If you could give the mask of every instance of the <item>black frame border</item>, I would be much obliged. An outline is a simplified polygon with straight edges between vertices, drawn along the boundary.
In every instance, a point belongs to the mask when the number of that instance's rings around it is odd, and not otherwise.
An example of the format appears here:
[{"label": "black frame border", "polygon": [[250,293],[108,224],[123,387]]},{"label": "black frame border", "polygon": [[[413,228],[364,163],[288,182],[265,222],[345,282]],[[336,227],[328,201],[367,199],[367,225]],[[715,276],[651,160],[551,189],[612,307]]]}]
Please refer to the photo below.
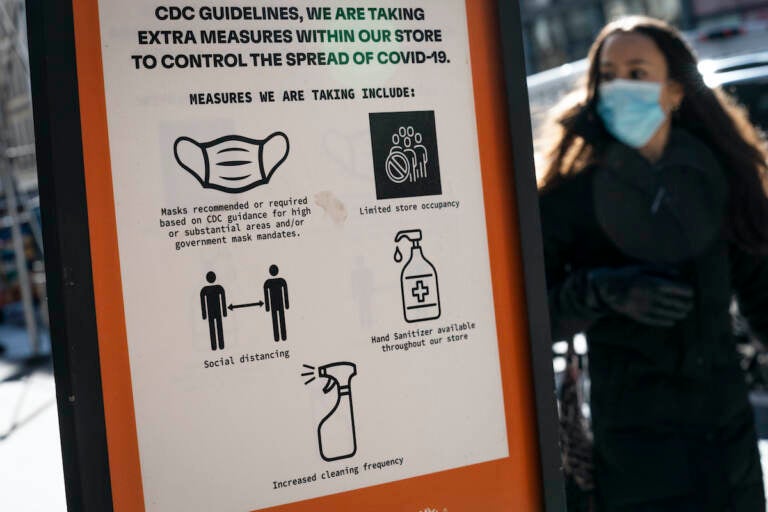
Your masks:
[{"label": "black frame border", "polygon": [[534,159],[530,109],[527,85],[520,4],[520,0],[498,0],[498,14],[502,46],[505,83],[507,94],[507,109],[514,169],[514,181],[522,256],[531,358],[531,366],[535,399],[540,471],[544,504],[546,512],[561,512],[567,510],[559,442],[557,404],[552,356],[552,346],[544,265],[543,245]]},{"label": "black frame border", "polygon": [[26,9],[38,176],[45,255],[46,281],[67,506],[69,511],[108,512],[113,510],[93,287],[82,143],[74,32],[73,2],[68,0],[26,0]]}]

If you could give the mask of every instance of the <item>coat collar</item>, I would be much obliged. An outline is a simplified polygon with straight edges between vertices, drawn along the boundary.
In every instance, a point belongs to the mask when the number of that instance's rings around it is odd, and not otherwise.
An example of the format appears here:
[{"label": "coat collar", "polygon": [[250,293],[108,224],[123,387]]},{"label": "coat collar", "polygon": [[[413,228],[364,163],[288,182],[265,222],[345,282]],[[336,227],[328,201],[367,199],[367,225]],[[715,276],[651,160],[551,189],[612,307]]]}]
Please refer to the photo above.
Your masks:
[{"label": "coat collar", "polygon": [[667,147],[658,162],[650,163],[638,151],[617,142],[609,145],[594,170],[593,179],[593,202],[598,221],[606,235],[627,255],[641,260],[653,262],[672,262],[686,260],[697,255],[721,234],[728,191],[725,175],[717,160],[709,149],[695,137],[680,129],[673,129]]}]

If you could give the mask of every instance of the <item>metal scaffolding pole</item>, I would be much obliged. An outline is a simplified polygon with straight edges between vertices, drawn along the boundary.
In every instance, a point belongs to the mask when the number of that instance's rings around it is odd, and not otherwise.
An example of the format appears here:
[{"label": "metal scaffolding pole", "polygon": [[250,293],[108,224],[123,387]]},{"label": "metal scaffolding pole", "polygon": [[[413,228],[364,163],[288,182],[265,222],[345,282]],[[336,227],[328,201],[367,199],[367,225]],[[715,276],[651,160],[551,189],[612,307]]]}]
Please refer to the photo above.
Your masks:
[{"label": "metal scaffolding pole", "polygon": [[[24,3],[14,1],[0,0],[0,29],[5,40],[9,45],[10,54],[6,58],[6,69],[2,70],[2,83],[0,87],[0,103],[4,119],[0,135],[0,182],[7,212],[5,222],[11,229],[12,243],[26,329],[32,357],[39,355],[41,347],[31,279],[27,261],[21,224],[25,220],[32,221],[30,213],[22,200],[20,204],[16,183],[17,160],[25,146],[31,146],[32,141],[19,140],[19,134],[11,131],[9,120],[13,118],[8,109],[10,104],[17,99],[11,86],[15,71],[15,76],[22,75],[29,91],[29,67],[26,49],[19,37],[19,28],[17,24],[24,19],[18,14],[23,12]],[[23,219],[19,207],[24,211]]]},{"label": "metal scaffolding pole", "polygon": [[[0,169],[0,179],[2,183],[2,191],[6,201],[7,213],[11,221],[11,230],[14,254],[24,314],[24,319],[31,350],[31,356],[39,355],[40,348],[40,342],[34,304],[31,282],[26,259],[19,215],[15,183],[12,173],[12,166],[4,149],[1,160],[3,165]],[[3,149],[6,144],[2,144]]]}]

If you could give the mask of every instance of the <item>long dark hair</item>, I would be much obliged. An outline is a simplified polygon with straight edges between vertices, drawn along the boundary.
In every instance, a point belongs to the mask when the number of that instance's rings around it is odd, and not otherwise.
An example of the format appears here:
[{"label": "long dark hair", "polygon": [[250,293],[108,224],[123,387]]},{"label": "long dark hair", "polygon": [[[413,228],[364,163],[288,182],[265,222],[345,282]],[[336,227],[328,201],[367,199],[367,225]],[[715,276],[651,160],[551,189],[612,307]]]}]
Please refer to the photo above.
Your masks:
[{"label": "long dark hair", "polygon": [[544,174],[540,182],[540,189],[545,190],[555,186],[569,177],[600,161],[602,148],[611,140],[596,112],[597,93],[600,75],[600,58],[603,45],[607,38],[617,33],[639,33],[648,37],[654,42],[666,58],[669,78],[683,87],[684,98],[673,119],[673,125],[681,127],[705,143],[714,153],[725,170],[729,184],[729,203],[726,226],[729,238],[748,252],[768,253],[768,155],[763,134],[752,125],[745,110],[720,89],[709,89],[698,69],[696,56],[676,29],[662,21],[642,16],[631,16],[608,24],[598,35],[589,52],[589,67],[584,88],[578,93],[566,99],[554,121],[550,137],[553,141]]}]

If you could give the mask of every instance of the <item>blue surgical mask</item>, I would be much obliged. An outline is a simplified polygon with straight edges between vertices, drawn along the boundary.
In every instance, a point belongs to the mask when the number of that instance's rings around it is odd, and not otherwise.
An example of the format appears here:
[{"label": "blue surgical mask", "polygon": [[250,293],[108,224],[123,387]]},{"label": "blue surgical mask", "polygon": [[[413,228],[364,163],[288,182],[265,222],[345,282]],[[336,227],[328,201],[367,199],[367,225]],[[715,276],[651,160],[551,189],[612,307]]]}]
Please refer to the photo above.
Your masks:
[{"label": "blue surgical mask", "polygon": [[640,148],[646,145],[656,133],[667,117],[659,102],[662,84],[657,82],[615,79],[599,86],[599,98],[597,110],[607,130],[617,139],[625,144],[634,148]]}]

